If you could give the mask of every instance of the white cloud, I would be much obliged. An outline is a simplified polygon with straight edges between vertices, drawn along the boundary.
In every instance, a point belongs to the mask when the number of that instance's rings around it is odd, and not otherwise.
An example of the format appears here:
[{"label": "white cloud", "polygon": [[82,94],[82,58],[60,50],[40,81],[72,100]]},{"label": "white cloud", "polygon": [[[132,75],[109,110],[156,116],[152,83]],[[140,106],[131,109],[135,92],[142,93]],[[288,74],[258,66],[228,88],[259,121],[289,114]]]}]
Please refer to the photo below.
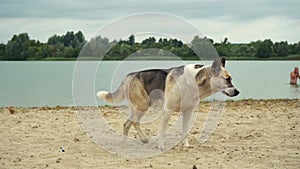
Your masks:
[{"label": "white cloud", "polygon": [[300,33],[300,20],[296,19],[279,16],[268,16],[270,17],[258,18],[259,19],[241,21],[230,17],[215,18],[205,19],[202,18],[198,19],[193,19],[191,22],[195,24],[202,32],[205,35],[212,38],[216,41],[220,41],[227,37],[230,42],[239,43],[246,43],[251,41],[255,41],[259,39],[263,40],[266,39],[270,39],[274,41],[283,41],[287,40],[292,43],[299,41]]},{"label": "white cloud", "polygon": [[184,18],[197,27],[204,34],[218,41],[228,37],[231,42],[247,42],[259,39],[271,38],[274,41],[286,40],[290,42],[299,42],[300,19],[298,9],[300,1],[294,0],[281,1],[261,0],[244,1],[232,0],[203,0],[205,1],[191,0],[184,1],[176,0],[175,2],[170,0],[166,1],[153,0],[151,1],[129,0],[115,1],[93,0],[89,1],[77,0],[73,1],[49,0],[42,1],[34,0],[28,0],[20,1],[12,0],[10,1],[0,1],[0,42],[6,42],[15,34],[22,32],[28,32],[31,38],[46,41],[48,37],[54,34],[63,34],[69,31],[83,31],[87,38],[91,37],[94,33],[102,27],[119,18],[138,12],[147,12],[152,11],[168,13]]}]

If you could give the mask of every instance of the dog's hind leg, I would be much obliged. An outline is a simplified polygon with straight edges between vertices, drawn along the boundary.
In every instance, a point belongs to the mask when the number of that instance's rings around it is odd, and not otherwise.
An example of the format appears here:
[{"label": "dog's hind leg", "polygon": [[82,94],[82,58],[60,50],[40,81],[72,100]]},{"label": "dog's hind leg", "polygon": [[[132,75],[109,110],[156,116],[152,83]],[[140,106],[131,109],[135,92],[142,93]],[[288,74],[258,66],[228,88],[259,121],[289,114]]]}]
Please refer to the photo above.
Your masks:
[{"label": "dog's hind leg", "polygon": [[143,116],[146,113],[144,112],[140,112],[136,111],[132,108],[130,108],[130,113],[131,113],[129,117],[125,123],[124,122],[123,129],[123,141],[126,141],[128,136],[129,131],[132,125],[134,126],[138,133],[138,137],[139,137],[142,143],[148,143],[149,141],[149,140],[144,134],[140,128],[140,121]]},{"label": "dog's hind leg", "polygon": [[134,112],[133,124],[138,133],[138,135],[142,143],[148,143],[149,141],[149,140],[145,135],[140,128],[140,121],[143,116],[144,116],[145,112]]},{"label": "dog's hind leg", "polygon": [[130,106],[129,110],[130,108],[130,115],[126,122],[124,123],[123,128],[123,141],[126,141],[128,136],[128,133],[133,123],[133,114],[134,116],[133,112],[134,113],[132,108]]},{"label": "dog's hind leg", "polygon": [[132,123],[137,131],[140,139],[142,143],[148,143],[149,141],[148,139],[141,130],[140,127],[140,121],[149,107],[150,105],[150,99],[145,89],[143,84],[139,79],[135,78],[129,83],[131,84],[129,87],[128,99],[132,108],[133,120],[132,118],[133,123]]}]

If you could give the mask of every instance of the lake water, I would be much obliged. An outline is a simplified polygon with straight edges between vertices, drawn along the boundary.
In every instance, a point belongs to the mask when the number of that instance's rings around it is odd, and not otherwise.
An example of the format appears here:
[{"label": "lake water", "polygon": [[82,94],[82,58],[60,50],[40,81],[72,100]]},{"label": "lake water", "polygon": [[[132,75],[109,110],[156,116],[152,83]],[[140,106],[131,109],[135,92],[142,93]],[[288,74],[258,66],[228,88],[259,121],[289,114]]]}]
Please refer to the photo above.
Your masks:
[{"label": "lake water", "polygon": [[[167,68],[195,62],[196,61],[189,61],[185,62],[179,61],[108,61],[101,62],[93,61],[80,61],[82,62],[66,61],[61,62],[57,61],[37,62],[2,61],[0,64],[0,107],[11,106],[25,107],[42,106],[72,106],[76,102],[75,105],[96,105],[101,105],[106,104],[98,100],[95,96],[96,91],[101,90],[115,90],[119,85],[125,75],[130,72],[150,68]],[[233,83],[241,92],[239,96],[231,99],[237,100],[242,99],[264,99],[287,98],[300,98],[300,88],[289,85],[289,73],[296,66],[300,67],[300,61],[227,61],[226,66],[233,78]],[[79,97],[81,101],[75,101]],[[206,64],[212,62],[205,62]],[[84,93],[91,93],[86,95]],[[71,93],[75,91],[75,94]]]}]

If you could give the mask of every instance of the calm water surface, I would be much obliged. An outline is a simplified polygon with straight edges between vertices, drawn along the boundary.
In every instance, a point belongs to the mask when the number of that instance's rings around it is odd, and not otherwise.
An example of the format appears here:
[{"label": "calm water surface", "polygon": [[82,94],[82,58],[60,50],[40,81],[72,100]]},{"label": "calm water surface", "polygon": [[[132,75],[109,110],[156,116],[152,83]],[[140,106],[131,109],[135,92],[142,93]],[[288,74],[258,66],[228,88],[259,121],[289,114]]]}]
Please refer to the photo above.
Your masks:
[{"label": "calm water surface", "polygon": [[[99,90],[115,90],[119,85],[125,75],[130,72],[150,68],[167,68],[195,62],[195,61],[183,62],[179,61],[115,61],[95,62],[93,61],[76,63],[72,61],[65,61],[61,62],[57,61],[37,62],[2,61],[0,64],[0,107],[11,106],[25,107],[42,106],[55,106],[59,105],[66,106],[73,106],[73,74],[74,70],[78,70],[79,64],[82,70],[90,70],[81,72],[81,74],[77,72],[75,79],[82,79],[79,84],[75,84],[75,86],[84,86],[83,88],[90,88],[95,93]],[[240,99],[263,99],[286,98],[300,98],[300,88],[289,85],[289,72],[293,70],[294,66],[300,67],[300,61],[227,61],[226,67],[233,77],[233,83],[241,92],[239,96],[231,99],[239,100]],[[84,105],[93,105],[89,99],[81,96],[87,102],[80,102]],[[97,104],[102,105],[106,103],[97,100]],[[82,90],[83,96],[86,91]],[[205,62],[207,65],[211,62]]]}]

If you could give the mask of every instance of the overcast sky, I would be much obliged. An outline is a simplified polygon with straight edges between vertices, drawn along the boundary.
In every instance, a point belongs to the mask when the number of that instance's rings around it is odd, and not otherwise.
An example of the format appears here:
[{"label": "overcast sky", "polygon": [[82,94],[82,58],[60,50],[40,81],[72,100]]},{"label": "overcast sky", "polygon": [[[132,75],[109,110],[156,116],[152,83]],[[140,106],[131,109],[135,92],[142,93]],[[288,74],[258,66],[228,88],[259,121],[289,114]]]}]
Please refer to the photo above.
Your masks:
[{"label": "overcast sky", "polygon": [[232,0],[169,0],[165,1],[161,0],[92,0],[87,1],[81,0],[0,0],[0,42],[5,43],[15,34],[23,32],[27,32],[32,39],[37,39],[46,42],[51,35],[57,34],[59,35],[64,34],[68,31],[76,31],[81,30],[85,35],[87,39],[93,35],[100,29],[112,22],[118,19],[135,13],[152,12],[161,12],[177,16],[192,24],[206,36],[212,38],[216,41],[220,41],[226,37],[233,43],[240,43],[269,38],[275,41],[279,41],[286,40],[291,43],[300,41],[300,15],[299,11],[300,5],[300,0],[252,0],[250,1]]}]

